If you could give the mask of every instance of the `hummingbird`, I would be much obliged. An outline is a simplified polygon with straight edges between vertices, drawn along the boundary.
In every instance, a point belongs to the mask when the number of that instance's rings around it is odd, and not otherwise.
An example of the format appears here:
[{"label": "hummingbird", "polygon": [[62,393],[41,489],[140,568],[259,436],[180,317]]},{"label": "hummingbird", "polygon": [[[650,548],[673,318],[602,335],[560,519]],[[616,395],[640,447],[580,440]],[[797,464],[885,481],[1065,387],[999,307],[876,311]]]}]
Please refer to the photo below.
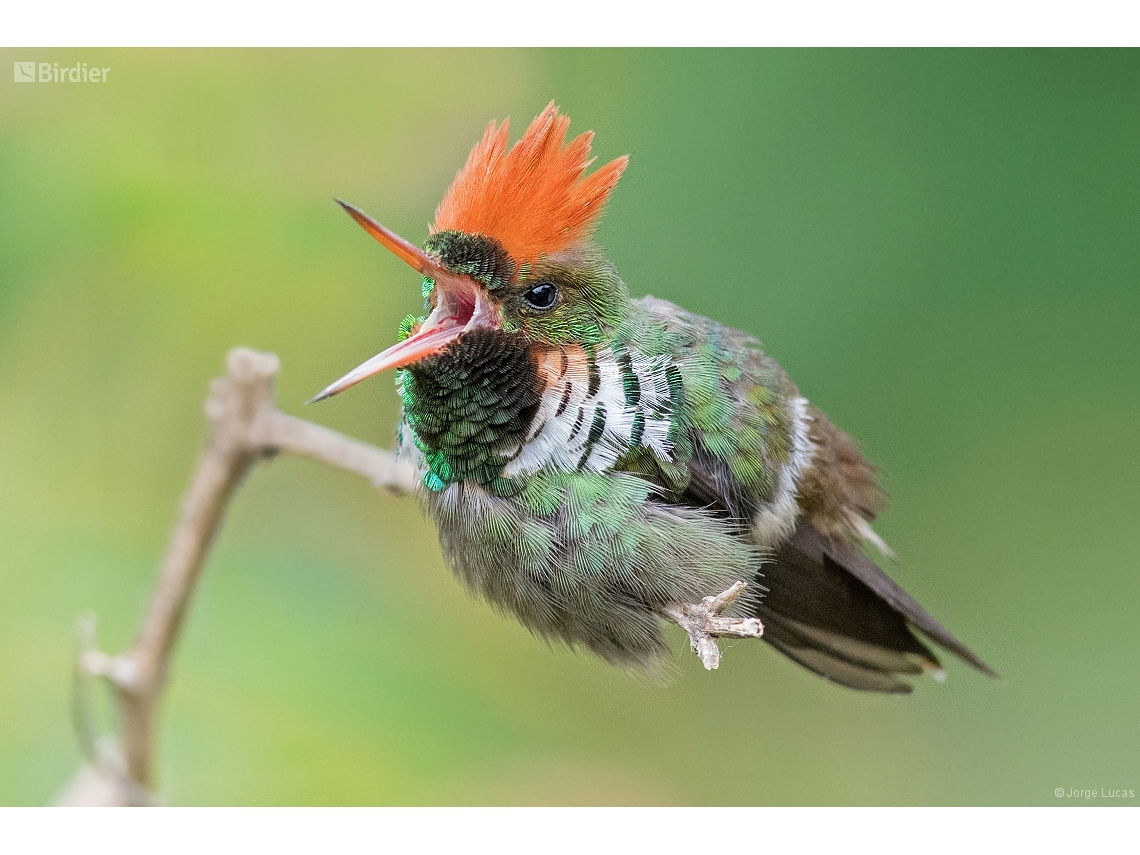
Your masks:
[{"label": "hummingbird", "polygon": [[987,675],[994,672],[895,583],[863,550],[891,553],[871,527],[887,497],[856,443],[805,397],[754,337],[650,295],[637,300],[591,237],[603,208],[629,161],[625,155],[589,172],[592,131],[566,141],[570,120],[551,102],[511,147],[508,122],[491,122],[442,199],[421,249],[346,202],[337,201],[365,231],[421,275],[425,316],[405,318],[397,342],[324,389],[313,400],[328,398],[375,374],[394,368],[404,411],[397,432],[398,455],[418,472],[420,502],[437,527],[444,561],[468,588],[542,637],[591,651],[612,664],[633,669],[659,670],[669,651],[662,618],[672,606],[699,602],[744,581],[747,588],[729,612],[761,621],[764,641],[807,670],[852,689],[891,693],[911,692],[907,675],[945,675],[928,638]]}]

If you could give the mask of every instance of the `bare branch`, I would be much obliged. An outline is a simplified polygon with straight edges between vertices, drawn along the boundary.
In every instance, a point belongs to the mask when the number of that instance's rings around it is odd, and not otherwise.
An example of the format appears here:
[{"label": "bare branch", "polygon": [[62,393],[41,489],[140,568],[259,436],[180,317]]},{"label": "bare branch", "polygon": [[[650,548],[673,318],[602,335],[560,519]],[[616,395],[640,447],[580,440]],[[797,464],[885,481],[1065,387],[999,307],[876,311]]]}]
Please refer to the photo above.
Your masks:
[{"label": "bare branch", "polygon": [[120,659],[108,656],[95,648],[96,617],[92,612],[79,616],[76,627],[79,649],[75,665],[75,681],[72,694],[74,723],[79,743],[87,762],[56,797],[53,803],[61,805],[111,806],[129,804],[153,804],[154,800],[150,792],[129,778],[119,744],[116,740],[106,737],[98,737],[94,719],[92,693],[93,677],[104,677],[112,684],[119,678],[118,669]]},{"label": "bare branch", "polygon": [[[212,426],[210,440],[199,461],[181,509],[140,634],[130,650],[114,658],[93,648],[93,623],[80,627],[81,649],[77,662],[76,705],[77,728],[88,763],[59,795],[56,803],[153,804],[157,708],[167,675],[170,659],[198,578],[235,489],[253,464],[282,450],[304,455],[363,476],[376,486],[404,494],[414,489],[414,472],[392,454],[336,432],[278,412],[273,404],[273,383],[279,367],[277,356],[240,348],[227,355],[227,376],[213,380],[205,409]],[[119,743],[96,740],[90,714],[90,678],[102,677],[111,689],[119,708]]]},{"label": "bare branch", "polygon": [[368,444],[345,436],[329,429],[270,409],[254,425],[255,436],[263,446],[310,457],[332,466],[358,474],[368,479],[374,486],[383,487],[398,495],[413,492],[416,482],[414,469],[405,462],[397,460],[393,454]]},{"label": "bare branch", "polygon": [[721,655],[717,638],[722,637],[751,638],[762,637],[763,626],[760,620],[754,617],[738,618],[722,617],[721,612],[737,600],[747,586],[744,581],[738,581],[720,594],[704,598],[699,604],[675,604],[662,610],[666,617],[683,628],[689,636],[692,651],[699,657],[706,670],[713,670],[719,667]]}]

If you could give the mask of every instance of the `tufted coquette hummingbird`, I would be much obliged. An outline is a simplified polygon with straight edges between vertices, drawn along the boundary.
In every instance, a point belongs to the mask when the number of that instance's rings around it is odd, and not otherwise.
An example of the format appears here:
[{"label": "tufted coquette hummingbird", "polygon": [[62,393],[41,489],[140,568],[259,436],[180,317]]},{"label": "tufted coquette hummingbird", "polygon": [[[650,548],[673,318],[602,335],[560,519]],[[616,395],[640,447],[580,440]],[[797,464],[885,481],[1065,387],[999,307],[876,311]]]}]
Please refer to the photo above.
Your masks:
[{"label": "tufted coquette hummingbird", "polygon": [[566,142],[569,121],[552,102],[510,148],[507,122],[490,124],[442,199],[422,250],[345,202],[339,203],[369,234],[422,275],[426,317],[404,319],[398,343],[360,365],[313,398],[325,399],[380,371],[395,369],[404,414],[398,430],[398,454],[417,470],[423,505],[437,527],[445,562],[466,585],[542,637],[589,649],[613,664],[655,669],[668,653],[661,617],[678,604],[697,603],[742,581],[749,583],[730,613],[760,619],[765,641],[805,668],[848,688],[895,693],[911,691],[900,675],[943,672],[924,635],[986,674],[994,673],[864,554],[864,545],[890,554],[870,525],[886,504],[874,471],[853,440],[803,397],[791,379],[751,336],[653,297],[633,300],[616,270],[590,239],[604,204],[628,164],[620,156],[588,175],[592,132]]}]

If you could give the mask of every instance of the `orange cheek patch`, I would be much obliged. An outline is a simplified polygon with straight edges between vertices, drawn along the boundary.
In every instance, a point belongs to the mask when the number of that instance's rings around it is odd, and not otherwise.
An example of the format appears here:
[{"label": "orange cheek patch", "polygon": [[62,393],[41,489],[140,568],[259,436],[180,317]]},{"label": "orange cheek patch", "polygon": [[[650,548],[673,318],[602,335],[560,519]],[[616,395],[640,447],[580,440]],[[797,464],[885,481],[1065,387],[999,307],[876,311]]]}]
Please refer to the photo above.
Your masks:
[{"label": "orange cheek patch", "polygon": [[589,376],[589,360],[583,348],[577,344],[558,347],[543,347],[538,357],[538,374],[544,384],[544,392],[554,389],[561,390],[568,383],[572,385],[587,384]]}]

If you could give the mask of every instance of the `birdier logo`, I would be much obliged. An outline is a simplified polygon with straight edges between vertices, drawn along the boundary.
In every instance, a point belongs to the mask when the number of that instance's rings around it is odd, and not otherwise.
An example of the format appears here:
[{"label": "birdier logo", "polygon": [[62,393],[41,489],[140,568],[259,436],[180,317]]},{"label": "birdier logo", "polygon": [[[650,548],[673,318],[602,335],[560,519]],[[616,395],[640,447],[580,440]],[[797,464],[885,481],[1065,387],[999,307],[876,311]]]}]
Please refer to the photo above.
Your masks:
[{"label": "birdier logo", "polygon": [[61,66],[57,63],[15,61],[14,66],[14,82],[65,83],[107,83],[110,67],[90,67],[84,62],[76,62],[74,66]]}]

